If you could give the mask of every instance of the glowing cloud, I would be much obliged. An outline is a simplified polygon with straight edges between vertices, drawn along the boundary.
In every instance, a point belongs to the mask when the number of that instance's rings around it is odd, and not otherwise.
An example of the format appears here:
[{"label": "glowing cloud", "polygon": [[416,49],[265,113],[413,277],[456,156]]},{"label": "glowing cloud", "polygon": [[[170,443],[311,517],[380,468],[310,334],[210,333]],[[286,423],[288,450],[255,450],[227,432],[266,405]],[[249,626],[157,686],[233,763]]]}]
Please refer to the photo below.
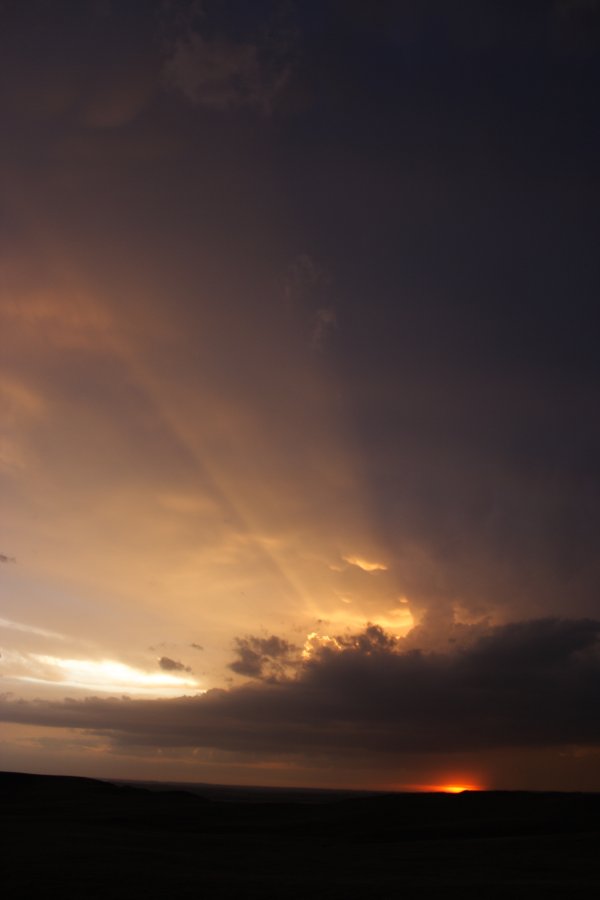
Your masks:
[{"label": "glowing cloud", "polygon": [[341,650],[342,646],[337,638],[327,635],[322,635],[313,631],[308,634],[302,650],[301,656],[305,660],[311,659],[317,651],[324,647],[336,650]]},{"label": "glowing cloud", "polygon": [[47,670],[35,676],[19,676],[18,680],[42,683],[58,683],[65,686],[96,690],[112,693],[131,693],[165,697],[179,695],[185,688],[194,688],[196,693],[201,693],[198,683],[193,677],[169,672],[147,672],[113,660],[70,659],[38,654],[32,655],[32,659]]},{"label": "glowing cloud", "polygon": [[361,569],[366,572],[383,571],[387,571],[387,567],[384,563],[370,561],[358,556],[344,556],[343,559],[348,563]]}]

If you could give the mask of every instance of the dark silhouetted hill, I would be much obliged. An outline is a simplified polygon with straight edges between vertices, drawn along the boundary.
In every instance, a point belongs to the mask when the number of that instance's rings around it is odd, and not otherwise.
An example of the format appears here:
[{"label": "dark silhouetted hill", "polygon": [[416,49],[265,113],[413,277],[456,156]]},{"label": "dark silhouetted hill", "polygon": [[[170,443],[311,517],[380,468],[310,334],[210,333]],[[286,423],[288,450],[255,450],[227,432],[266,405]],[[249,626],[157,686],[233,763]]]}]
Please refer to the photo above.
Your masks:
[{"label": "dark silhouetted hill", "polygon": [[220,788],[222,802],[202,796],[202,787],[160,790],[83,778],[0,773],[0,787],[4,858],[0,885],[3,897],[118,898],[335,898],[456,897],[565,898],[594,896],[600,889],[600,795],[510,792],[497,793],[356,795],[349,792],[309,792],[312,802],[303,802],[302,792],[282,792],[283,802],[252,802],[273,792],[250,789],[242,801],[243,788]]}]

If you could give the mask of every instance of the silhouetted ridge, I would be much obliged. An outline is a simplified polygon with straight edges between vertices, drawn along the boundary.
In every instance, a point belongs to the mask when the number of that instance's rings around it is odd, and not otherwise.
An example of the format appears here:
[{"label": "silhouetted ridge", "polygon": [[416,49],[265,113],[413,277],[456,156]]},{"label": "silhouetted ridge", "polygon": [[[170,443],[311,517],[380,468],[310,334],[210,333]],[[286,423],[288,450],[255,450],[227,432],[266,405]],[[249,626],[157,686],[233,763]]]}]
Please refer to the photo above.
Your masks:
[{"label": "silhouetted ridge", "polygon": [[109,796],[113,797],[124,792],[132,792],[134,788],[118,786],[114,783],[85,777],[41,775],[24,773],[0,772],[0,787],[3,799],[34,797],[41,799],[59,798],[63,800],[69,797],[83,797],[87,794],[96,797]]},{"label": "silhouetted ridge", "polygon": [[284,790],[285,802],[217,802],[179,790],[152,790],[85,778],[0,773],[0,824],[3,829],[3,895],[10,899],[43,896],[70,898],[176,898],[284,897],[288,900],[310,897],[344,898],[435,897],[518,897],[570,898],[593,896],[600,890],[600,795],[584,794],[497,792],[366,795],[341,798],[334,793],[319,803],[290,802]]}]

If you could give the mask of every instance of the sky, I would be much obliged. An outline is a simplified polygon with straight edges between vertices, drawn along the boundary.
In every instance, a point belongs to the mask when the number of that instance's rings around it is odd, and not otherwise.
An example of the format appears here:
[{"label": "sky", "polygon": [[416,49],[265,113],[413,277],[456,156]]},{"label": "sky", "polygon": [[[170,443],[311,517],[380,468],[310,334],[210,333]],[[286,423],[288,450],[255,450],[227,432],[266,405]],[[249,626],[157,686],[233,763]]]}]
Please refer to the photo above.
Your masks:
[{"label": "sky", "polygon": [[450,783],[485,788],[600,790],[600,419],[599,289],[600,3],[596,0],[468,0],[455,5],[437,0],[199,0],[3,0],[0,4],[0,504],[0,767],[8,770],[220,783],[420,790]]}]

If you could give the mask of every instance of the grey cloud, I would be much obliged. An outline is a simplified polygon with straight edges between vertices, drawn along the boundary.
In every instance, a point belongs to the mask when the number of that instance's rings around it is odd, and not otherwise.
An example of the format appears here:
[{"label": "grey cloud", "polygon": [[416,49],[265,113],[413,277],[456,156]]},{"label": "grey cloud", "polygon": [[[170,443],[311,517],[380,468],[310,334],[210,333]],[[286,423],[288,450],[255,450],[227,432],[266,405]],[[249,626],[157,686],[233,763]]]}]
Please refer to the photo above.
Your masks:
[{"label": "grey cloud", "polygon": [[195,105],[215,110],[252,109],[266,115],[272,113],[288,83],[293,66],[293,31],[285,21],[274,18],[246,35],[245,39],[233,39],[224,33],[213,33],[209,21],[206,35],[200,30],[208,25],[204,15],[195,15],[181,21],[179,32],[169,43],[164,70],[165,82],[180,92]]},{"label": "grey cloud", "polygon": [[235,650],[238,658],[231,663],[229,668],[237,674],[255,678],[275,678],[285,671],[286,667],[293,664],[297,661],[298,647],[277,636],[273,635],[267,638],[251,636],[236,639]]},{"label": "grey cloud", "polygon": [[191,668],[179,661],[177,661],[165,656],[159,658],[159,667],[165,671],[182,671],[191,672]]},{"label": "grey cloud", "polygon": [[190,647],[199,651],[203,651],[204,647],[198,643],[194,642],[190,643]]},{"label": "grey cloud", "polygon": [[[600,743],[600,725],[597,714],[600,697],[600,621],[544,619],[492,628],[470,647],[443,653],[429,653],[409,648],[376,626],[342,640],[340,646],[323,646],[311,659],[302,661],[293,674],[174,700],[134,700],[100,699],[23,702],[4,698],[0,706],[3,721],[91,730],[125,746],[205,747],[240,753],[294,754],[375,759],[387,754],[453,752],[522,747],[594,746]],[[258,656],[287,654],[286,644],[275,637],[242,643]]]},{"label": "grey cloud", "polygon": [[225,42],[220,43],[204,41],[200,35],[192,35],[186,40],[177,42],[165,67],[165,76],[172,86],[178,89],[192,102],[209,107],[228,108],[239,105],[254,105],[258,98],[259,73],[255,47],[251,45],[235,45]]},{"label": "grey cloud", "polygon": [[368,655],[377,652],[393,652],[403,645],[400,638],[389,634],[381,627],[377,625],[369,624],[363,632],[349,636],[339,636],[335,639],[339,645],[346,650],[350,650]]},{"label": "grey cloud", "polygon": [[5,554],[0,554],[0,563],[12,563],[16,562],[16,558],[15,557],[11,557]]}]

